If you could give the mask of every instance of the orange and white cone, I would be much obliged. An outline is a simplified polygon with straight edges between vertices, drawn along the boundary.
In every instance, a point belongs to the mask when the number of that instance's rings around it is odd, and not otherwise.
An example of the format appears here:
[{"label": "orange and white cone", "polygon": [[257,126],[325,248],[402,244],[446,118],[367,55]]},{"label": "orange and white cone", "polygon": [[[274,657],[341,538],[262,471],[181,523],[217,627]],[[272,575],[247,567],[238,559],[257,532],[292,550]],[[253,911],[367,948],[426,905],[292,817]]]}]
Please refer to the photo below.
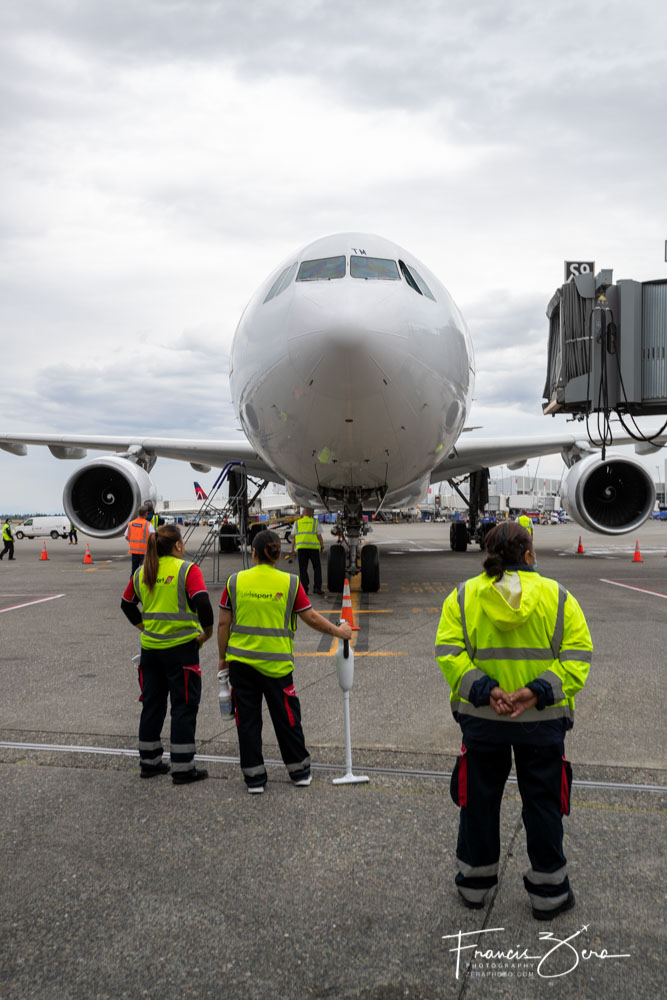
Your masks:
[{"label": "orange and white cone", "polygon": [[359,627],[354,624],[349,581],[346,577],[344,581],[344,585],[342,606],[341,613],[341,619],[347,622],[353,630],[359,630]]},{"label": "orange and white cone", "polygon": [[43,560],[48,560],[48,556],[46,548],[46,544],[47,543],[43,542],[43,548],[40,557],[40,561]]},{"label": "orange and white cone", "polygon": [[577,554],[580,554],[584,553],[584,549],[582,541],[582,536],[579,536],[578,548],[577,549]]},{"label": "orange and white cone", "polygon": [[639,548],[639,544],[637,539],[633,558],[633,563],[639,563],[643,562],[643,560]]},{"label": "orange and white cone", "polygon": [[92,558],[89,547],[89,543],[86,543],[86,551],[83,560],[83,564],[92,564],[93,561]]}]

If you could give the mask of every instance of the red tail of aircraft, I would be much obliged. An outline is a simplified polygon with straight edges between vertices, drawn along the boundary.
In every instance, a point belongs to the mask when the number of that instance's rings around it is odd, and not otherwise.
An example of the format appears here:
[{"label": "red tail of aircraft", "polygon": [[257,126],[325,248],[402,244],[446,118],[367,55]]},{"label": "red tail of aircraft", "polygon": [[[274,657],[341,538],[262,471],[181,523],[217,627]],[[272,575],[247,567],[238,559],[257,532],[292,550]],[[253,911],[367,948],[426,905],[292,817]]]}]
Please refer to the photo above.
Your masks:
[{"label": "red tail of aircraft", "polygon": [[194,480],[194,484],[195,496],[197,500],[203,500],[207,499],[207,494],[198,482]]}]

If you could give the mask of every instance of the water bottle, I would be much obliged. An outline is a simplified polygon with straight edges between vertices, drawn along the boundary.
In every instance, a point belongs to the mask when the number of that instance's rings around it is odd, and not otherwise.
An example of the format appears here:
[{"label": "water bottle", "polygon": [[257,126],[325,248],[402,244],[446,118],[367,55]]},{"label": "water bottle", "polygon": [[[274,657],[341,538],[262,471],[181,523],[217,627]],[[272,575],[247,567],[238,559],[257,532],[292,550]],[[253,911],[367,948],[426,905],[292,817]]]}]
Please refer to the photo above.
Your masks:
[{"label": "water bottle", "polygon": [[219,692],[219,705],[220,713],[223,718],[232,718],[234,715],[234,708],[232,698],[231,688],[229,682],[229,670],[220,670],[217,675],[220,683]]}]

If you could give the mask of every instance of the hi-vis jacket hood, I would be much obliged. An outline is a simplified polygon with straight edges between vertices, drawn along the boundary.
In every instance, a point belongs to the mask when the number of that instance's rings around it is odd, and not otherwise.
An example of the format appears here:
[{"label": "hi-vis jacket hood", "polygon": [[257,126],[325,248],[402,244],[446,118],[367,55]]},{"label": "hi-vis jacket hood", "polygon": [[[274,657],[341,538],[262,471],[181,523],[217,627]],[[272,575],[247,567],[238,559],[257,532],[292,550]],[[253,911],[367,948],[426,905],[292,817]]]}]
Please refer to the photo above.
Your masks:
[{"label": "hi-vis jacket hood", "polygon": [[506,571],[500,581],[496,584],[493,578],[483,574],[479,579],[477,594],[483,612],[500,631],[508,631],[520,627],[534,614],[543,595],[544,581],[539,575],[531,571],[522,571],[518,572]]}]

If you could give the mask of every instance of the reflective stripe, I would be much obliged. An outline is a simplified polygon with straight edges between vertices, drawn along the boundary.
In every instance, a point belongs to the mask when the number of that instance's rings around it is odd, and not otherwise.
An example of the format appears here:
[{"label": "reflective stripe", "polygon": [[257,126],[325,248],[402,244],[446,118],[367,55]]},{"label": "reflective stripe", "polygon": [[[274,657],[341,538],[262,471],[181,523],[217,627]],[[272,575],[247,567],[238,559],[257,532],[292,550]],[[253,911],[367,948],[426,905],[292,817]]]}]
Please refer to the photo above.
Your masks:
[{"label": "reflective stripe", "polygon": [[487,877],[497,875],[499,868],[499,863],[482,866],[473,866],[466,863],[457,857],[457,864],[462,875],[467,878],[482,877]]},{"label": "reflective stripe", "polygon": [[266,774],[265,765],[260,765],[249,767],[242,767],[242,773],[248,777],[255,777]]},{"label": "reflective stripe", "polygon": [[592,663],[592,651],[580,649],[565,649],[560,651],[559,656],[560,661],[569,661],[569,660],[587,663]]},{"label": "reflective stripe", "polygon": [[466,624],[465,607],[465,582],[458,586],[457,594],[461,617],[461,623],[466,650],[470,658],[473,659],[474,655],[473,647],[471,645]]},{"label": "reflective stripe", "polygon": [[544,872],[540,872],[530,869],[525,872],[525,876],[533,885],[558,885],[563,882],[567,875],[567,865],[564,865],[562,868],[552,873]]},{"label": "reflective stripe", "polygon": [[437,645],[435,649],[436,652],[436,656],[446,656],[451,655],[456,656],[465,651],[465,647],[463,647],[452,645]]},{"label": "reflective stripe", "polygon": [[174,753],[184,754],[187,753],[196,753],[196,744],[192,743],[188,744],[179,744],[171,743],[171,752]]},{"label": "reflective stripe", "polygon": [[480,669],[473,669],[466,672],[459,686],[459,693],[461,697],[468,700],[471,688],[476,681],[489,677],[486,673]]},{"label": "reflective stripe", "polygon": [[299,763],[295,763],[287,764],[286,767],[289,773],[297,772],[306,768],[310,767],[311,761],[310,756],[307,756],[303,761]]},{"label": "reflective stripe", "polygon": [[525,647],[488,647],[488,648],[476,650],[474,658],[479,661],[494,660],[547,660],[552,661],[554,658],[551,648]]},{"label": "reflective stripe", "polygon": [[229,645],[227,652],[246,659],[269,661],[286,662],[294,663],[294,658],[293,653],[279,652],[271,653],[254,650],[250,650],[240,647],[236,647]]},{"label": "reflective stripe", "polygon": [[172,771],[176,772],[189,771],[193,770],[193,760],[192,755],[188,761],[174,761],[173,757],[172,755],[171,762],[171,767]]},{"label": "reflective stripe", "polygon": [[549,897],[528,893],[532,906],[535,910],[550,911],[558,907],[568,899],[568,893],[567,891],[562,894],[554,897]]},{"label": "reflective stripe", "polygon": [[547,670],[536,679],[547,681],[551,685],[553,696],[553,702],[557,703],[565,699],[565,695],[562,686],[562,680],[553,670]]},{"label": "reflective stripe", "polygon": [[138,741],[138,750],[153,750],[157,749],[162,750],[162,744],[160,739],[156,741]]},{"label": "reflective stripe", "polygon": [[453,700],[449,702],[453,713],[474,716],[480,718],[514,725],[524,723],[530,718],[531,722],[540,722],[552,719],[566,718],[574,722],[574,711],[566,704],[549,706],[537,713],[536,709],[528,710],[532,713],[529,717],[525,713],[513,720],[509,715],[497,715],[494,709],[490,706],[476,707],[467,701]]},{"label": "reflective stripe", "polygon": [[191,628],[178,631],[179,632],[168,632],[162,633],[154,632],[145,628],[142,633],[143,635],[159,641],[171,641],[176,638],[180,638],[188,636],[194,638],[200,634],[200,630]]},{"label": "reflective stripe", "polygon": [[567,599],[567,590],[560,584],[558,584],[559,596],[558,607],[554,629],[550,644],[554,659],[558,660],[560,648],[563,639],[564,623],[564,615],[565,603]]},{"label": "reflective stripe", "polygon": [[461,885],[457,885],[459,893],[471,902],[482,902],[489,890],[489,888],[472,888],[468,886]]},{"label": "reflective stripe", "polygon": [[254,635],[284,637],[294,638],[295,632],[290,629],[276,629],[260,627],[246,626],[242,626],[235,624],[233,631],[236,633]]}]

